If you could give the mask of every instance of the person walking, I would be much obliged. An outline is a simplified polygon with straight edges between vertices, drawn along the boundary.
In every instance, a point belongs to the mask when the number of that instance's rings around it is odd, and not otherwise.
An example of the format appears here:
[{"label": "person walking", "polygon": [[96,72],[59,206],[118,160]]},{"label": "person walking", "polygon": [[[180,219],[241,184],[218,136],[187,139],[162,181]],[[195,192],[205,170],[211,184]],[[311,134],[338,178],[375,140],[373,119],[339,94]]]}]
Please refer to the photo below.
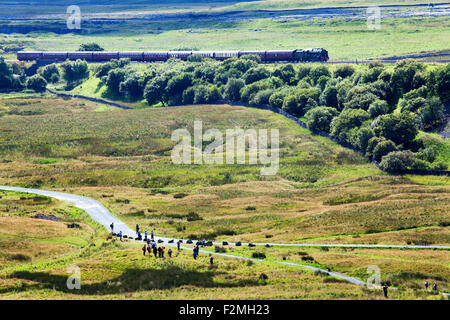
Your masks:
[{"label": "person walking", "polygon": [[425,283],[425,289],[428,290],[429,284],[428,279]]},{"label": "person walking", "polygon": [[193,252],[193,257],[195,261],[197,257],[197,252],[196,248],[198,247],[194,247]]},{"label": "person walking", "polygon": [[388,286],[386,283],[383,287],[383,291],[385,299],[386,298],[388,298]]},{"label": "person walking", "polygon": [[145,256],[147,249],[146,250],[146,245],[144,244],[143,248],[142,246],[143,255]]},{"label": "person walking", "polygon": [[210,265],[213,265],[214,263],[214,257],[212,256],[210,256]]},{"label": "person walking", "polygon": [[122,242],[122,231],[120,231],[119,234],[120,241]]},{"label": "person walking", "polygon": [[111,232],[112,234],[114,230],[114,223],[112,222],[110,226]]},{"label": "person walking", "polygon": [[170,247],[168,251],[169,258],[173,257],[172,256],[172,250]]},{"label": "person walking", "polygon": [[179,253],[180,250],[180,246],[181,242],[179,239],[177,242],[177,250]]},{"label": "person walking", "polygon": [[438,288],[437,290],[437,285],[435,282],[433,285],[433,291],[437,292]]}]

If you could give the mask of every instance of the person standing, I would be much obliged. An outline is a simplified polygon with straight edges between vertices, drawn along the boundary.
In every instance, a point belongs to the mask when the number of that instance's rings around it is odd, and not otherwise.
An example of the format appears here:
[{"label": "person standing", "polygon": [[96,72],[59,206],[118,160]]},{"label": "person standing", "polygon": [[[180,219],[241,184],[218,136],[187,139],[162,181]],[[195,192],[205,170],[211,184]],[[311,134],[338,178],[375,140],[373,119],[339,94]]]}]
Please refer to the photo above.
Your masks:
[{"label": "person standing", "polygon": [[112,234],[114,230],[114,223],[112,222],[110,226],[111,232]]},{"label": "person standing", "polygon": [[139,226],[140,225],[136,224],[136,233],[139,233]]},{"label": "person standing", "polygon": [[173,257],[172,256],[172,250],[170,247],[168,251],[169,258]]},{"label": "person standing", "polygon": [[153,242],[154,238],[154,233],[152,229],[151,234],[151,239]]},{"label": "person standing", "polygon": [[147,248],[147,249],[149,257],[151,257],[151,247],[148,243]]},{"label": "person standing", "polygon": [[145,256],[147,249],[146,250],[146,245],[144,244],[143,248],[142,246],[143,255]]},{"label": "person standing", "polygon": [[388,286],[386,283],[383,287],[383,291],[385,299],[386,298],[388,298]]},{"label": "person standing", "polygon": [[157,248],[155,244],[153,247],[153,252],[156,259],[157,257]]},{"label": "person standing", "polygon": [[437,285],[435,282],[433,285],[433,291],[437,292],[438,288],[437,290]]},{"label": "person standing", "polygon": [[122,242],[122,231],[120,231],[119,234],[120,241]]},{"label": "person standing", "polygon": [[210,258],[210,263],[212,266],[214,262],[214,258],[212,255]]},{"label": "person standing", "polygon": [[428,279],[425,283],[425,289],[428,290],[429,284]]},{"label": "person standing", "polygon": [[180,249],[180,245],[181,243],[179,239],[177,242],[177,250],[179,253]]},{"label": "person standing", "polygon": [[145,230],[144,241],[147,242],[148,238],[148,232],[146,231]]},{"label": "person standing", "polygon": [[158,257],[161,258],[162,256],[162,248],[160,247],[158,247],[157,251],[158,249]]}]

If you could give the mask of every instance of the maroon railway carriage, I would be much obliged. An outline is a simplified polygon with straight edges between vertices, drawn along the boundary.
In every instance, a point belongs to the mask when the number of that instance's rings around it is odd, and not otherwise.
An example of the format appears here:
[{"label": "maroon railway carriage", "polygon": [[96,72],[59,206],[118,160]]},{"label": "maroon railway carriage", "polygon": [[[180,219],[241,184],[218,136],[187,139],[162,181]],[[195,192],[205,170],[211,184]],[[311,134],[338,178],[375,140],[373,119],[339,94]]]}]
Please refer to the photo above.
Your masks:
[{"label": "maroon railway carriage", "polygon": [[93,53],[91,52],[76,51],[74,52],[68,52],[67,58],[70,60],[79,60],[77,59],[84,60],[91,60],[92,58]]},{"label": "maroon railway carriage", "polygon": [[115,52],[99,51],[94,51],[96,52],[92,52],[92,60],[89,61],[108,61],[114,59],[119,59],[119,52]]},{"label": "maroon railway carriage", "polygon": [[141,52],[119,52],[119,59],[129,58],[131,61],[144,61],[144,53],[143,51]]},{"label": "maroon railway carriage", "polygon": [[295,50],[267,50],[266,53],[265,60],[263,60],[267,62],[286,61],[294,61],[294,54]]},{"label": "maroon railway carriage", "polygon": [[154,61],[166,61],[169,59],[169,55],[168,52],[144,52],[143,55],[143,61],[151,62]]}]

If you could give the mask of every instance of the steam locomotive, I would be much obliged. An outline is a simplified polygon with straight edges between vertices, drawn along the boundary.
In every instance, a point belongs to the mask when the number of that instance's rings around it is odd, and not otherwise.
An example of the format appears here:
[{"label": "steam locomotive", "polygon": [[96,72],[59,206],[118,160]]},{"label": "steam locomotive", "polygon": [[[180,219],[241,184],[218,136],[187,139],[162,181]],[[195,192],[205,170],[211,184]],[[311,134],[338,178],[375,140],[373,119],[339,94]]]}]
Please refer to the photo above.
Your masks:
[{"label": "steam locomotive", "polygon": [[136,52],[128,52],[86,51],[63,52],[45,51],[21,51],[17,52],[17,59],[21,61],[55,61],[76,60],[80,59],[90,62],[101,62],[108,61],[113,59],[128,58],[132,61],[143,62],[162,62],[172,58],[186,60],[193,55],[197,55],[218,60],[223,60],[234,57],[240,57],[244,55],[256,55],[260,57],[262,62],[325,62],[329,59],[327,50],[320,48],[312,49],[280,50],[254,51],[186,51],[146,52],[142,51]]}]

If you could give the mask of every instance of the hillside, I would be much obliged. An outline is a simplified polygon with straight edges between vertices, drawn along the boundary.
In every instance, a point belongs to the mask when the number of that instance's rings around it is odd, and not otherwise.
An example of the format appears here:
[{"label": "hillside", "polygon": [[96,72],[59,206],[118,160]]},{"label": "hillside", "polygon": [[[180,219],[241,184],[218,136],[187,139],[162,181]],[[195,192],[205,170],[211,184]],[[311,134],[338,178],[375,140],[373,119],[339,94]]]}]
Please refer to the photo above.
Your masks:
[{"label": "hillside", "polygon": [[[321,137],[314,136],[284,117],[265,111],[235,106],[195,106],[145,109],[127,111],[96,106],[77,99],[64,100],[42,96],[33,98],[19,97],[0,101],[9,110],[13,105],[17,112],[0,117],[2,131],[0,171],[0,183],[59,190],[96,198],[131,227],[137,223],[160,234],[234,241],[308,242],[349,243],[448,244],[450,237],[448,224],[449,200],[449,186],[447,177],[390,176],[378,170],[359,155]],[[183,298],[188,288],[195,287],[199,297],[205,297],[206,289],[214,287],[214,298],[224,298],[230,290],[240,293],[235,297],[293,298],[332,297],[348,298],[359,296],[373,299],[378,296],[353,286],[324,279],[319,275],[259,263],[249,266],[244,263],[220,259],[218,269],[208,269],[202,260],[194,262],[183,254],[173,261],[158,262],[139,256],[139,248],[131,243],[120,244],[105,240],[105,230],[90,240],[97,245],[90,245],[73,256],[66,249],[55,258],[44,255],[45,265],[34,259],[26,259],[20,272],[0,284],[6,297],[24,298],[41,296],[71,298],[82,297],[67,293],[59,284],[52,290],[47,289],[60,281],[58,276],[72,260],[91,270],[86,276],[89,280],[82,298],[118,297],[118,292],[127,292],[128,297]],[[424,277],[432,277],[445,290],[450,269],[446,251],[411,250],[330,249],[326,251],[311,248],[299,251],[293,248],[263,248],[268,259],[307,263],[365,279],[366,265],[375,264],[382,266],[391,282],[404,289],[395,294],[397,298],[421,298],[424,294],[415,289]],[[221,130],[231,127],[280,128],[280,170],[276,176],[264,178],[259,175],[259,166],[237,165],[173,165],[170,159],[172,129],[185,127],[191,130],[194,119],[203,119],[204,129],[215,127]],[[4,193],[0,205],[2,223],[11,226],[15,219],[24,219],[37,213],[58,212],[44,204],[26,208],[27,204],[14,199],[14,211],[5,210],[17,194]],[[174,284],[167,279],[141,285],[144,272],[151,279],[169,270],[180,275],[180,281]],[[269,274],[269,280],[263,290],[259,281],[251,276],[262,272]],[[255,251],[245,248],[229,249],[229,253],[250,255]],[[294,289],[297,283],[306,283],[318,289]],[[186,221],[188,212],[194,212],[201,220]],[[111,269],[115,271],[106,279],[100,270]],[[114,290],[108,286],[109,282],[120,283]],[[25,110],[41,110],[30,116]],[[3,267],[3,273],[11,273],[13,269]],[[311,256],[313,260],[302,259],[303,254]],[[22,283],[21,289],[14,289]]]}]

